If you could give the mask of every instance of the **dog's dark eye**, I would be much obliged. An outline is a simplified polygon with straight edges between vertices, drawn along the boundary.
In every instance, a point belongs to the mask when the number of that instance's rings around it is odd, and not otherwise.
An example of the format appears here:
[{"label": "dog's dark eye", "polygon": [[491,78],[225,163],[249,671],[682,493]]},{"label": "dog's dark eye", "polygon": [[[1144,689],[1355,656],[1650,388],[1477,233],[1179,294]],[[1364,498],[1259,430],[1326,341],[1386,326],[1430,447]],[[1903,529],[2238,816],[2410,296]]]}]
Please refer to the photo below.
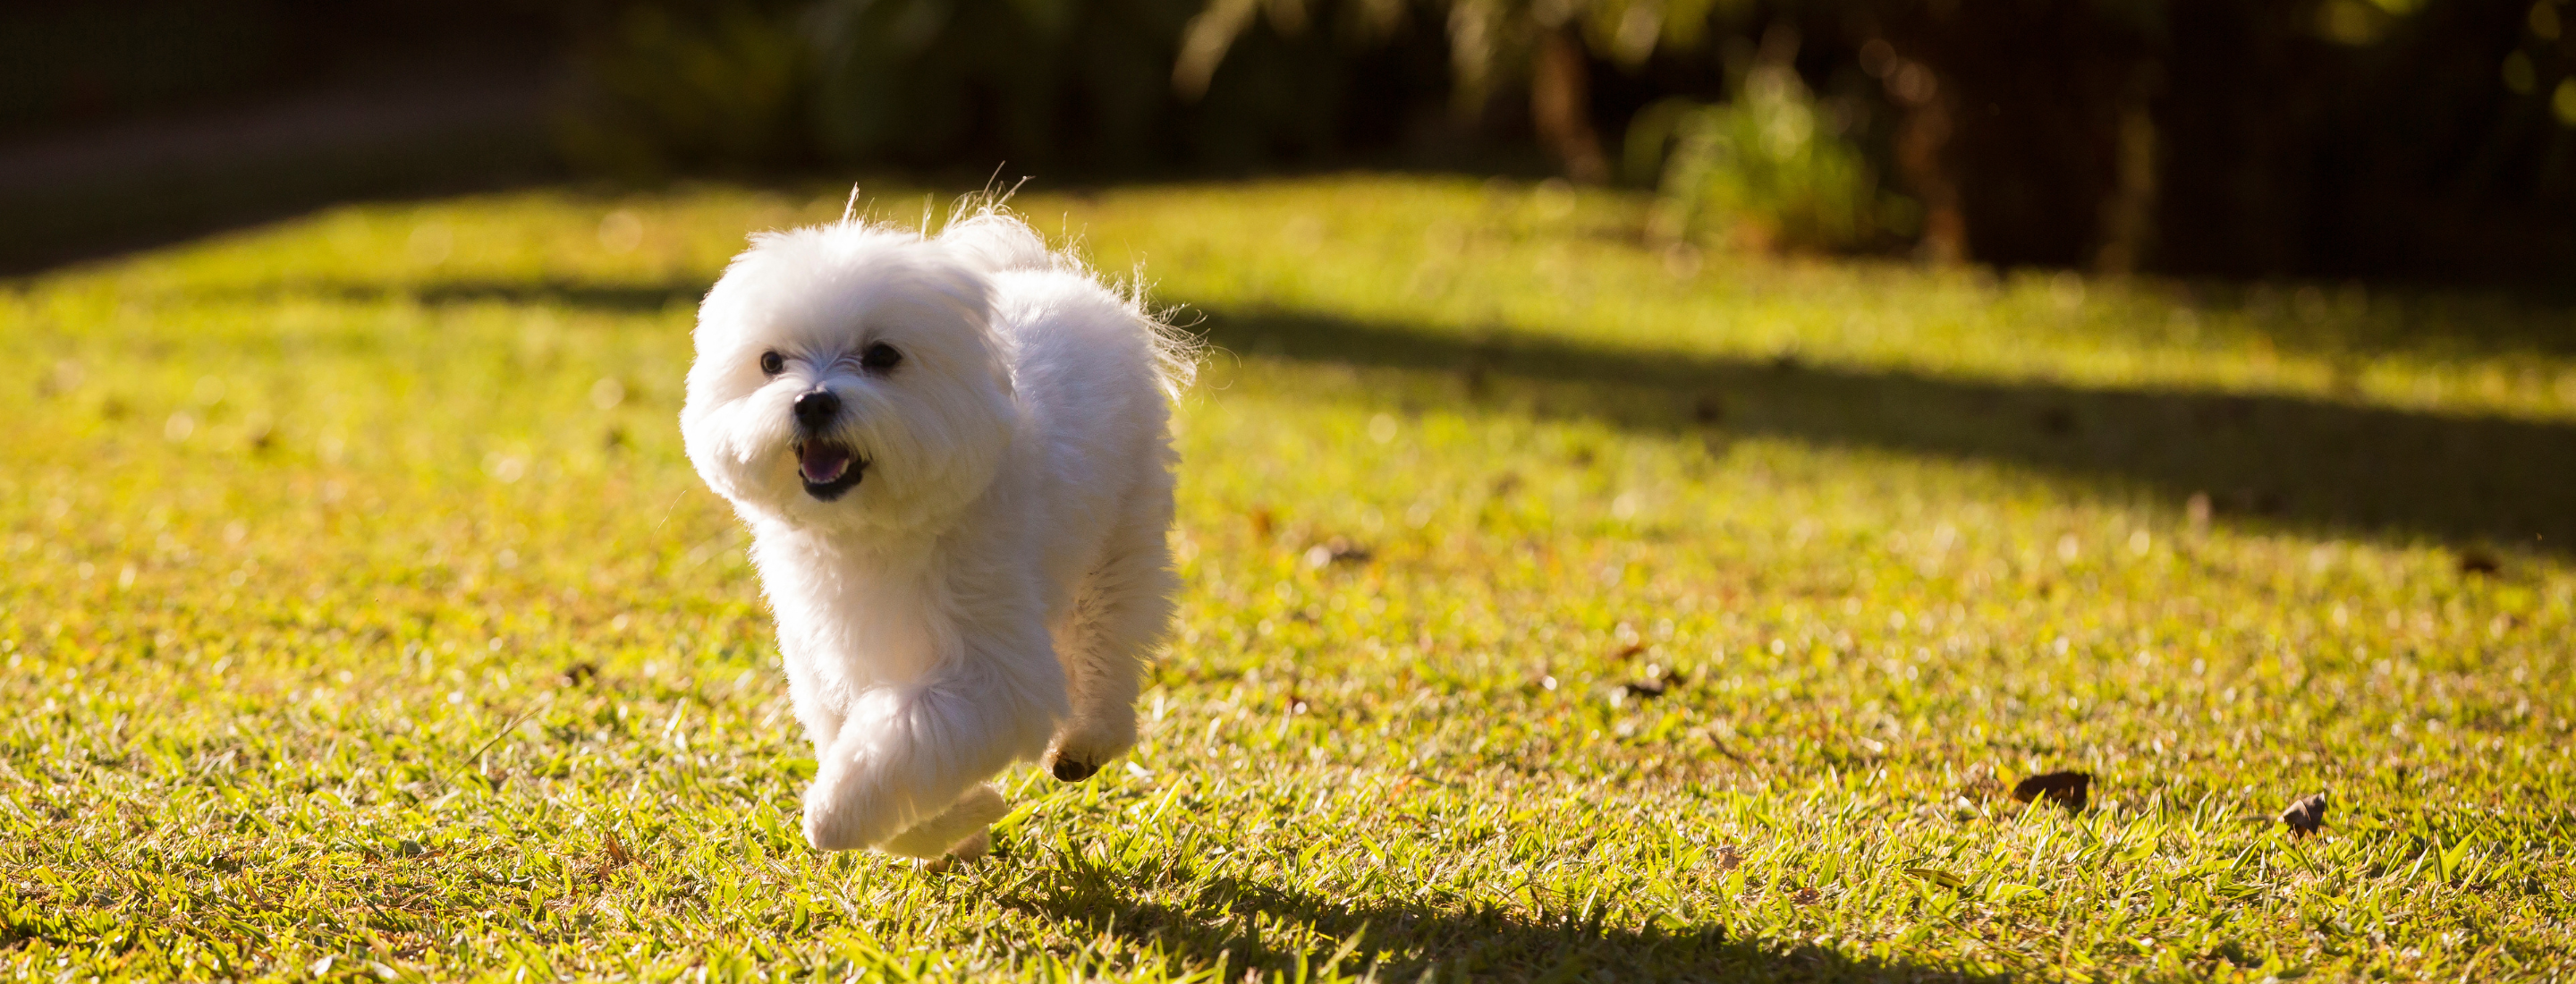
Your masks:
[{"label": "dog's dark eye", "polygon": [[877,343],[866,349],[862,354],[861,361],[864,368],[873,371],[882,372],[892,369],[902,361],[902,354],[889,344]]},{"label": "dog's dark eye", "polygon": [[765,374],[775,376],[783,371],[784,366],[783,357],[773,351],[766,351],[760,357],[760,367]]}]

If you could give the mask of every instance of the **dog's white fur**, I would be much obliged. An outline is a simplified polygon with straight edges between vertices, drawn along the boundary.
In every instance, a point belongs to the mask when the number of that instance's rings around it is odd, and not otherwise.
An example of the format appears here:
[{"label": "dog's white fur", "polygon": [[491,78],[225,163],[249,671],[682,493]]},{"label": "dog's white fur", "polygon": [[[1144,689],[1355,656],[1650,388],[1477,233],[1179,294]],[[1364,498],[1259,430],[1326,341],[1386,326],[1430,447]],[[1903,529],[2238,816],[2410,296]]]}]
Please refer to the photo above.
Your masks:
[{"label": "dog's white fur", "polygon": [[[931,233],[856,221],[756,235],[702,302],[681,422],[689,457],[707,484],[733,504],[754,535],[753,556],[775,617],[794,705],[818,753],[818,771],[805,797],[805,834],[816,848],[874,847],[907,856],[977,855],[1006,804],[986,780],[1016,760],[1041,757],[1062,778],[1079,778],[1133,745],[1140,670],[1171,619],[1173,482],[1167,396],[1186,380],[1187,356],[1136,296],[1119,294],[995,205]],[[812,439],[855,451],[858,484],[830,501],[809,492],[798,449]],[[818,387],[837,397],[842,410],[822,428],[801,429],[791,407]],[[862,355],[881,342],[901,354],[891,371],[862,366]],[[776,376],[762,368],[765,352],[781,356]]]}]

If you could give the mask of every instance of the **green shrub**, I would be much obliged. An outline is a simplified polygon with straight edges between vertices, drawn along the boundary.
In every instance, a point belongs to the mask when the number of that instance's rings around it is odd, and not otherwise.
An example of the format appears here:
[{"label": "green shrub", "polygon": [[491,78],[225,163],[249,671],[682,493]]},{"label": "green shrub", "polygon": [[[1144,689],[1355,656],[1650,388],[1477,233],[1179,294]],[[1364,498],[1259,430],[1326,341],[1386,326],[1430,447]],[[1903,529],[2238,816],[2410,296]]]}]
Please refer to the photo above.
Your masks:
[{"label": "green shrub", "polygon": [[1840,133],[1793,70],[1776,64],[1747,71],[1734,100],[1713,106],[1674,98],[1648,107],[1629,125],[1627,157],[1631,173],[1656,185],[1659,194],[1649,220],[1649,235],[1666,240],[1720,239],[1755,248],[1779,247],[1840,252],[1875,248],[1912,235],[1920,224],[1919,207],[1908,198],[1882,190],[1868,158],[1855,141]]}]

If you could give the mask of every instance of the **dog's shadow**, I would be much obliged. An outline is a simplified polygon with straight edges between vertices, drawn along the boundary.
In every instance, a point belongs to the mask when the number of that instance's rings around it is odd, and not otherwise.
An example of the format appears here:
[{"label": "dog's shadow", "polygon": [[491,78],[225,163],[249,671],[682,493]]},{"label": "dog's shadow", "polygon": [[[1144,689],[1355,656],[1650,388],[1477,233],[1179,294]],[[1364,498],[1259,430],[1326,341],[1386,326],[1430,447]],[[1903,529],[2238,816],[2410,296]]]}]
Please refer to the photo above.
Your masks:
[{"label": "dog's shadow", "polygon": [[[1071,924],[1091,935],[1106,934],[1161,956],[1175,975],[1223,967],[1221,979],[1308,977],[1330,968],[1389,981],[1438,980],[1928,980],[2000,982],[2008,979],[1949,967],[1861,958],[1805,942],[1770,940],[1711,924],[1670,927],[1648,919],[1640,929],[1606,917],[1601,906],[1574,901],[1534,915],[1488,906],[1457,908],[1380,899],[1354,902],[1173,864],[1154,872],[1116,870],[1089,859],[1059,854],[1042,862],[1050,870],[1018,881],[995,898],[998,904],[1048,921]],[[1184,887],[1139,892],[1139,883]]]}]

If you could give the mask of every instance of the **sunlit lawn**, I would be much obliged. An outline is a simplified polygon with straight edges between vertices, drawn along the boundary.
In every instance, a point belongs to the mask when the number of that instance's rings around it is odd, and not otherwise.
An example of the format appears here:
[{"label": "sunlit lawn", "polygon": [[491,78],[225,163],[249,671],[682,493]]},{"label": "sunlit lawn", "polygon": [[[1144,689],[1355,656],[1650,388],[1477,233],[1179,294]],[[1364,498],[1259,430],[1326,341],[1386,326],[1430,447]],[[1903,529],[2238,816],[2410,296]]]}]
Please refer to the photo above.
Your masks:
[{"label": "sunlit lawn", "polygon": [[[674,425],[694,300],[749,230],[837,216],[841,191],[696,188],[637,198],[547,192],[348,210],[0,288],[0,968],[25,978],[1004,977],[1502,979],[2565,979],[2576,961],[2576,311],[2329,284],[2183,285],[1730,256],[1640,243],[1640,202],[1610,194],[1458,179],[1353,177],[1022,196],[1019,207],[1117,273],[1138,269],[1216,347],[1180,411],[1182,620],[1143,702],[1147,736],[1129,761],[1078,787],[1015,770],[1000,856],[940,874],[876,855],[816,855],[798,837],[795,796],[813,767],[786,700],[742,533],[685,467]],[[2082,812],[2011,798],[2018,779],[2061,769],[2093,774]],[[2324,829],[2296,837],[2275,816],[2323,790]],[[881,215],[913,219],[921,193],[871,187]]]}]

